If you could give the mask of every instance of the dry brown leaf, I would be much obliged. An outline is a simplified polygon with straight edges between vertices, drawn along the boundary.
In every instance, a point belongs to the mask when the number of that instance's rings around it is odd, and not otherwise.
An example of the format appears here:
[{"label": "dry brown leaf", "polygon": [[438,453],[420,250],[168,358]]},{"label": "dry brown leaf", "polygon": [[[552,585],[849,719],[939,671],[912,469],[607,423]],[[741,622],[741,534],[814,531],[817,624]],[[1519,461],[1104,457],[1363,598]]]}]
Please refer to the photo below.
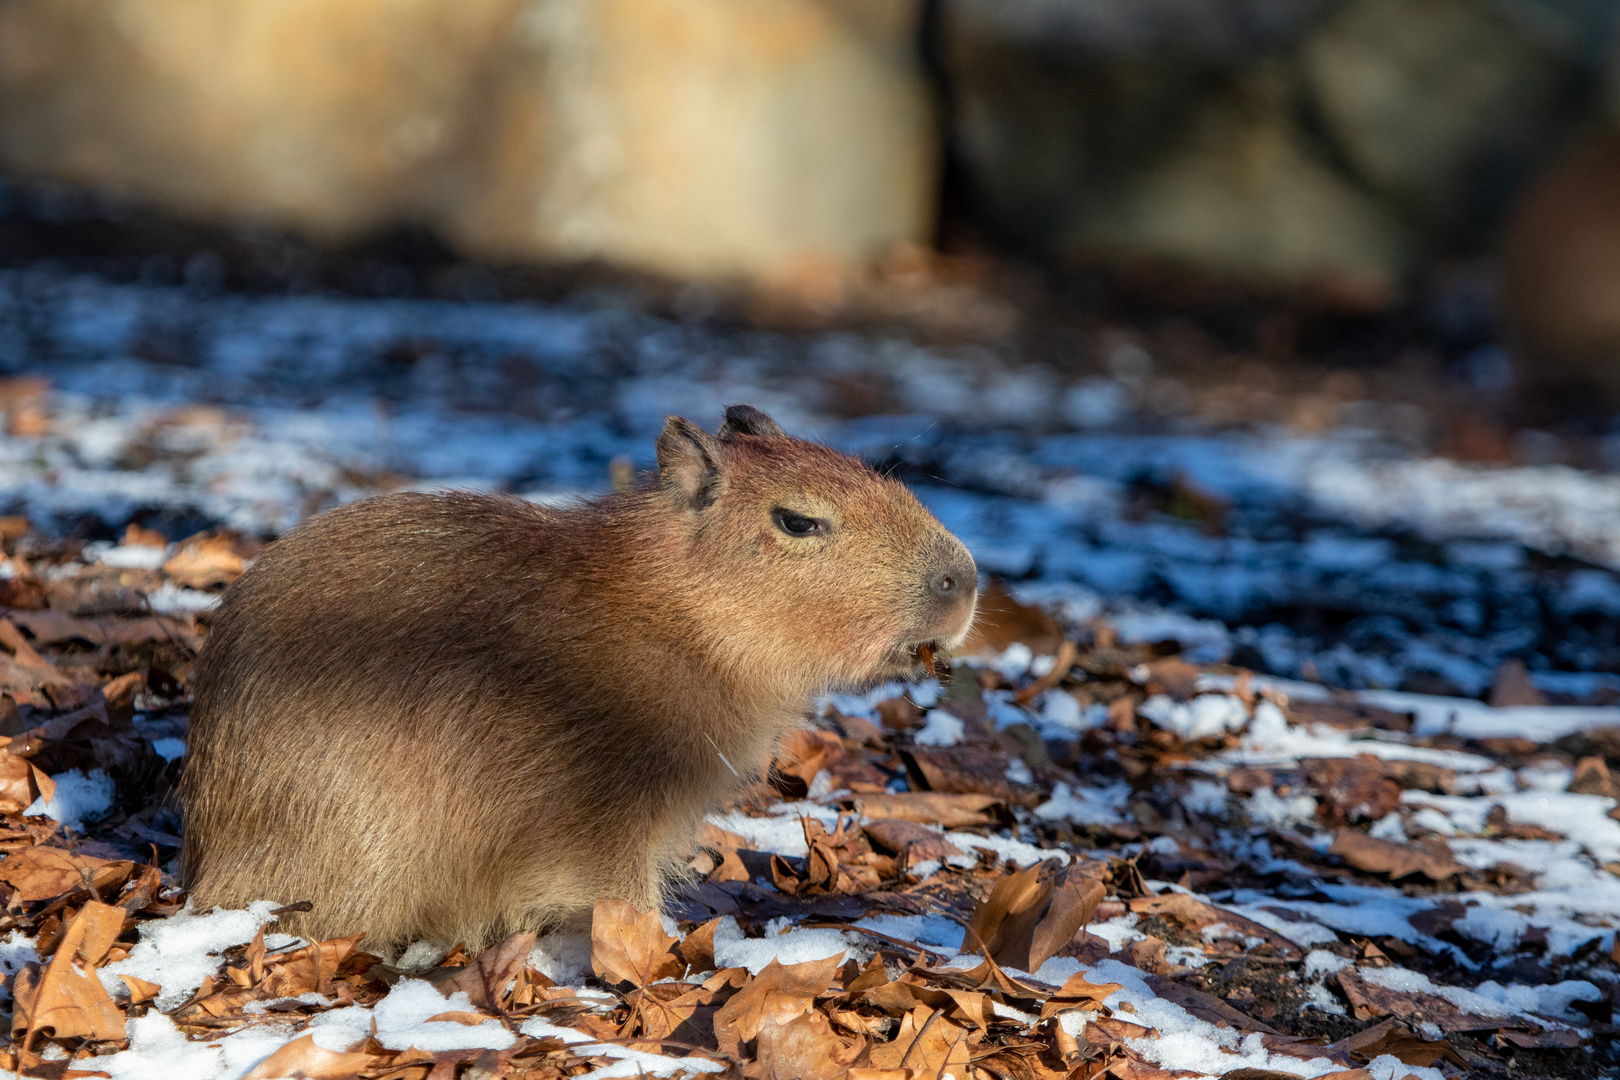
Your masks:
[{"label": "dry brown leaf", "polygon": [[926,748],[913,746],[902,753],[912,771],[914,780],[919,777],[928,791],[939,793],[992,795],[1000,801],[1019,806],[1032,807],[1046,798],[1039,787],[1007,779],[1007,761],[999,752],[984,746],[965,744],[950,747]]},{"label": "dry brown leaf", "polygon": [[813,783],[823,764],[842,755],[842,741],[833,733],[799,727],[782,740],[770,770],[773,783],[786,794],[801,798]]},{"label": "dry brown leaf", "polygon": [[1002,877],[995,882],[989,896],[974,911],[968,922],[961,947],[963,952],[976,952],[991,957],[997,957],[1021,931],[1032,929],[1053,889],[1050,876],[1043,877],[1041,865],[1035,865]]},{"label": "dry brown leaf", "polygon": [[[1332,976],[1351,1005],[1354,1017],[1362,1021],[1387,1017],[1403,1020],[1415,1026],[1424,1023],[1433,1023],[1445,1032],[1494,1030],[1505,1026],[1501,1018],[1491,1019],[1465,1013],[1440,996],[1416,991],[1401,991],[1370,982],[1363,978],[1355,968],[1345,968]],[[1363,1054],[1365,1042],[1353,1043],[1347,1041],[1348,1048]],[[1378,1034],[1379,1038],[1398,1034],[1392,1027]],[[1361,1032],[1363,1041],[1374,1032]]]},{"label": "dry brown leaf", "polygon": [[1106,888],[1097,880],[1045,862],[1003,877],[994,884],[990,896],[975,909],[964,934],[963,951],[981,951],[1003,966],[1032,973],[1065,946],[1091,917],[1106,894]]},{"label": "dry brown leaf", "polygon": [[718,917],[701,925],[688,934],[676,947],[676,951],[691,972],[705,972],[713,970],[715,965],[713,938],[720,921]]},{"label": "dry brown leaf", "polygon": [[536,935],[532,932],[517,932],[480,954],[475,961],[459,968],[449,970],[443,976],[430,979],[438,990],[447,997],[459,991],[466,991],[474,1008],[500,1013],[507,990],[523,969],[535,943]]},{"label": "dry brown leaf", "polygon": [[89,900],[67,926],[56,951],[42,971],[33,964],[19,973],[13,988],[15,1008],[11,1026],[13,1040],[27,1045],[35,1034],[47,1034],[57,1039],[86,1038],[100,1041],[125,1038],[124,1017],[94,973],[123,928],[125,913],[122,908]]},{"label": "dry brown leaf", "polygon": [[940,833],[919,823],[901,818],[890,818],[871,821],[863,827],[867,837],[878,846],[895,853],[908,869],[924,861],[942,861],[951,856],[963,854]]},{"label": "dry brown leaf", "polygon": [[357,945],[364,934],[359,933],[296,949],[275,958],[260,991],[271,997],[293,997],[310,992],[326,993],[332,980],[354,967],[368,968],[377,959],[361,951]]},{"label": "dry brown leaf", "polygon": [[866,1050],[866,1039],[844,1039],[834,1033],[826,1017],[818,1010],[810,1010],[783,1021],[767,1015],[757,1035],[757,1058],[760,1080],[833,1080],[844,1075],[848,1069]]},{"label": "dry brown leaf", "polygon": [[300,1077],[309,1080],[347,1080],[364,1071],[372,1071],[385,1062],[372,1054],[328,1050],[315,1043],[313,1034],[307,1034],[282,1046],[243,1077],[242,1080],[274,1080],[285,1077]]},{"label": "dry brown leaf", "polygon": [[1386,875],[1393,881],[1419,873],[1433,881],[1442,881],[1449,877],[1466,872],[1466,868],[1451,857],[1444,844],[1435,837],[1435,848],[1377,839],[1355,829],[1341,828],[1336,832],[1329,853],[1339,857],[1354,868],[1368,872]]},{"label": "dry brown leaf", "polygon": [[1573,777],[1567,789],[1570,793],[1598,795],[1609,798],[1620,798],[1620,781],[1612,776],[1605,759],[1600,755],[1590,755],[1579,759],[1575,765]]},{"label": "dry brown leaf", "polygon": [[880,1068],[906,1068],[918,1079],[938,1080],[947,1068],[954,1068],[957,1076],[965,1076],[970,1061],[969,1044],[970,1030],[949,1020],[943,1014],[919,1003],[914,1009],[901,1018],[900,1026],[891,1042],[873,1045],[870,1055],[871,1065]]},{"label": "dry brown leaf", "polygon": [[1207,903],[1185,893],[1171,892],[1165,894],[1140,897],[1131,900],[1128,905],[1130,911],[1141,914],[1151,914],[1177,922],[1191,930],[1201,930],[1217,923],[1224,923],[1248,937],[1257,937],[1268,943],[1280,955],[1293,956],[1298,954],[1298,948],[1277,932],[1243,916]]},{"label": "dry brown leaf", "polygon": [[933,792],[911,792],[883,795],[866,795],[855,800],[858,811],[870,820],[897,819],[952,828],[965,828],[994,823],[996,817],[987,810],[1003,801],[993,795],[977,794],[952,794]]},{"label": "dry brown leaf", "polygon": [[423,1022],[434,1022],[439,1021],[452,1022],[467,1026],[479,1026],[491,1019],[489,1016],[474,1012],[454,1010],[450,1010],[430,1016]]},{"label": "dry brown leaf", "polygon": [[204,589],[231,583],[245,572],[246,563],[236,538],[226,533],[200,533],[182,541],[178,550],[163,565],[163,572],[178,585],[189,588]]},{"label": "dry brown leaf", "polygon": [[735,1057],[743,1057],[742,1046],[756,1038],[767,1016],[780,1024],[808,1010],[815,997],[829,989],[842,961],[842,953],[827,959],[783,966],[773,960],[720,1008],[714,1018],[715,1033],[721,1050]]},{"label": "dry brown leaf", "polygon": [[1043,1020],[1073,1009],[1102,1009],[1102,1003],[1107,997],[1123,988],[1123,984],[1109,983],[1096,984],[1089,981],[1084,972],[1078,972],[1068,977],[1063,986],[1043,1004],[1041,1015]]},{"label": "dry brown leaf", "polygon": [[1078,655],[1078,649],[1072,641],[1064,640],[1060,646],[1053,665],[1045,674],[1040,676],[1014,694],[1013,698],[1014,704],[1025,705],[1032,701],[1042,693],[1057,686],[1069,673]]},{"label": "dry brown leaf", "polygon": [[53,608],[39,611],[8,611],[8,619],[27,629],[41,644],[57,644],[80,639],[98,647],[172,641],[194,650],[200,643],[198,632],[190,621],[168,616],[151,616],[136,618],[83,618],[74,616],[62,610]]},{"label": "dry brown leaf", "polygon": [[1166,959],[1166,945],[1161,938],[1150,936],[1131,943],[1126,950],[1132,965],[1149,974],[1164,975],[1169,971],[1169,965]]},{"label": "dry brown leaf", "polygon": [[105,895],[107,890],[115,888],[129,878],[136,865],[130,861],[111,861],[68,852],[62,849],[37,846],[14,852],[0,862],[0,880],[16,889],[16,897],[25,903],[47,900],[84,887],[85,881],[81,871],[89,869],[94,886]]},{"label": "dry brown leaf", "polygon": [[161,989],[160,985],[128,975],[121,974],[117,977],[125,984],[130,994],[130,1004],[142,1004],[155,998]]},{"label": "dry brown leaf", "polygon": [[683,960],[673,949],[677,939],[664,932],[659,914],[655,912],[642,913],[626,901],[614,898],[604,898],[597,901],[593,914],[591,933],[593,971],[610,984],[627,983],[640,987],[681,974],[685,967]]},{"label": "dry brown leaf", "polygon": [[1532,682],[1527,667],[1520,658],[1511,657],[1502,661],[1494,675],[1488,703],[1495,708],[1522,706],[1547,706],[1548,699]]},{"label": "dry brown leaf", "polygon": [[1047,909],[1033,929],[1027,957],[1015,957],[1011,966],[1034,972],[1038,970],[1047,959],[1059,953],[1092,918],[1106,894],[1106,888],[1100,881],[1070,870],[1059,872]]},{"label": "dry brown leaf", "polygon": [[1165,977],[1149,975],[1145,981],[1155,994],[1181,1007],[1196,1017],[1218,1025],[1222,1022],[1241,1031],[1258,1031],[1264,1034],[1277,1035],[1277,1031],[1232,1007],[1220,999],[1195,988]]},{"label": "dry brown leaf", "polygon": [[1317,789],[1320,801],[1319,814],[1324,823],[1333,826],[1380,819],[1400,805],[1402,786],[1389,776],[1380,759],[1369,754],[1353,758],[1304,758],[1299,763]]},{"label": "dry brown leaf", "polygon": [[37,799],[43,796],[47,803],[54,794],[55,782],[26,759],[6,753],[0,753],[0,813],[13,814],[22,812]]}]

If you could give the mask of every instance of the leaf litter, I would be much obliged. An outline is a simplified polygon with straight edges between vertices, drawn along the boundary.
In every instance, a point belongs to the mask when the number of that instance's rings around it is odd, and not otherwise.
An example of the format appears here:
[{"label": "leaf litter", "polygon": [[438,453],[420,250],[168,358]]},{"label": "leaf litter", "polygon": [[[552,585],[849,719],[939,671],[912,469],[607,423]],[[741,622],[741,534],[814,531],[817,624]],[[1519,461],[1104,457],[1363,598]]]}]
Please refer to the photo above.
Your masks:
[{"label": "leaf litter", "polygon": [[[1230,434],[984,431],[973,426],[996,378],[917,348],[877,380],[894,388],[894,415],[825,420],[828,440],[903,474],[993,573],[968,656],[920,683],[824,701],[763,783],[714,815],[666,916],[603,905],[585,942],[514,937],[475,957],[458,948],[405,970],[352,937],[311,944],[276,932],[279,896],[241,911],[193,912],[172,882],[181,823],[171,792],[184,753],[186,686],[211,606],[274,532],[316,508],[410,482],[491,483],[546,498],[595,483],[602,459],[640,451],[674,389],[654,339],[707,333],[621,313],[418,308],[323,299],[206,301],[80,279],[31,284],[0,274],[0,318],[52,343],[55,384],[25,375],[6,411],[0,612],[0,966],[13,1010],[8,1063],[32,1075],[133,1077],[690,1075],[1023,1078],[1598,1076],[1614,1070],[1620,851],[1620,680],[1609,674],[1619,602],[1611,477],[1550,468],[1487,470],[1405,454],[1358,430],[1311,439]],[[714,369],[680,381],[709,398],[817,400],[813,362],[726,368],[734,347],[768,356],[785,343],[713,341]],[[415,377],[456,370],[444,385],[372,399],[374,367],[402,326],[427,344]],[[147,367],[130,337],[182,316],[198,346],[194,367]],[[488,359],[544,383],[561,410],[518,418]],[[471,412],[437,411],[440,398],[477,388]],[[312,379],[342,392],[309,406]],[[97,322],[73,314],[93,307],[129,316]],[[537,359],[533,342],[569,342]]]},{"label": "leaf litter", "polygon": [[[1601,1076],[1619,979],[1620,868],[1589,828],[1613,811],[1605,758],[1468,737],[1466,731],[1414,736],[1413,716],[1307,686],[1122,644],[1106,621],[1068,622],[996,585],[996,621],[932,680],[824,702],[766,775],[714,816],[691,860],[691,877],[661,916],[610,898],[597,902],[584,964],[547,964],[549,942],[521,933],[474,957],[458,947],[423,971],[366,952],[363,934],[313,944],[276,932],[273,901],[242,912],[193,913],[172,880],[179,822],[170,792],[182,757],[159,752],[184,733],[185,681],[207,616],[153,617],[137,603],[103,605],[93,629],[48,617],[57,593],[0,628],[16,691],[0,774],[4,967],[12,1017],[3,1065],[34,1076],[141,1076],[153,1060],[185,1061],[172,1076],[398,1077],[695,1075],[863,1080],[1228,1077]],[[1107,716],[1072,739],[1042,738],[1039,717],[1057,694]],[[214,590],[242,571],[253,547],[213,531],[184,550],[245,552],[205,563]],[[111,794],[52,817],[62,786],[98,772]],[[951,746],[919,746],[920,718],[938,709],[955,715],[963,737]],[[170,557],[153,575],[197,574],[199,563]],[[1220,722],[1186,721],[1148,702],[1162,699]],[[1052,663],[1007,663],[1021,649]]]}]

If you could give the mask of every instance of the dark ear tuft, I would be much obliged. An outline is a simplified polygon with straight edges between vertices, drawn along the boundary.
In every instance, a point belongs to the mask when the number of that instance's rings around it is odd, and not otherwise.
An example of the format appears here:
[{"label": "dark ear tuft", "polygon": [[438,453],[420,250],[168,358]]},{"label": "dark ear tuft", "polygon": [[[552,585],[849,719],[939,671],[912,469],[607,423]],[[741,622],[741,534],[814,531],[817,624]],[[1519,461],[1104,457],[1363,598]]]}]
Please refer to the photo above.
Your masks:
[{"label": "dark ear tuft", "polygon": [[717,433],[718,437],[723,439],[736,435],[745,435],[759,437],[784,437],[784,432],[780,427],[769,415],[758,409],[746,404],[730,405],[725,409],[725,421]]},{"label": "dark ear tuft", "polygon": [[687,510],[702,510],[711,505],[719,496],[723,483],[720,467],[720,449],[715,438],[684,418],[673,416],[668,417],[656,444],[657,462],[661,485]]}]

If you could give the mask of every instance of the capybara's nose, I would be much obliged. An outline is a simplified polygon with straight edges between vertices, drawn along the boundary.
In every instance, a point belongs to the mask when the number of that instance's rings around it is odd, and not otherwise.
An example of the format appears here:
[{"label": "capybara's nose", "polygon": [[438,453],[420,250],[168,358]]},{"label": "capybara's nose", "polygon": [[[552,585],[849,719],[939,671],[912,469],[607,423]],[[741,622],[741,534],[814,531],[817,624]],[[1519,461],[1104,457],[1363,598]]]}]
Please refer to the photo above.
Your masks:
[{"label": "capybara's nose", "polygon": [[977,590],[977,568],[968,552],[959,544],[955,544],[956,551],[950,551],[937,561],[927,578],[927,590],[936,603],[949,605],[953,608],[960,604],[972,602]]}]

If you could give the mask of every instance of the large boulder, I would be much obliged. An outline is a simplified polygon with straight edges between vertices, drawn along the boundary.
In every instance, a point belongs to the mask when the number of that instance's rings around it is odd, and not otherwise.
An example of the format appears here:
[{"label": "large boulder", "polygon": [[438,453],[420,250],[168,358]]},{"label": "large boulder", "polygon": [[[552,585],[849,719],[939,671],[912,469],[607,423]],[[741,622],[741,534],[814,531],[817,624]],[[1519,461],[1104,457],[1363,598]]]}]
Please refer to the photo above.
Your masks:
[{"label": "large boulder", "polygon": [[1209,266],[1271,280],[1332,277],[1386,291],[1404,269],[1412,245],[1398,217],[1334,166],[1299,124],[1303,105],[1291,55],[1330,3],[1324,0],[1105,0],[1081,5],[1055,0],[946,0],[941,50],[950,81],[951,137],[973,203],[999,230],[1038,250],[1082,257],[1141,256]]},{"label": "large boulder", "polygon": [[1539,24],[1528,19],[1534,5],[1495,4],[1487,0],[1348,0],[1314,30],[1302,51],[1302,68],[1316,117],[1336,150],[1358,179],[1387,199],[1427,233],[1438,237],[1491,238],[1507,206],[1532,173],[1550,157],[1581,113],[1581,64],[1555,36],[1536,32]]},{"label": "large boulder", "polygon": [[870,259],[905,242],[925,242],[931,234],[938,164],[932,106],[916,52],[917,0],[548,0],[528,7],[482,124],[486,142],[466,181],[467,197],[444,211],[452,235],[476,250],[519,257],[536,250],[569,258],[607,258],[685,274],[716,275],[742,268],[789,274],[804,262],[848,263]]},{"label": "large boulder", "polygon": [[1278,67],[1263,66],[1203,95],[1180,140],[1127,184],[1095,191],[1059,238],[1062,249],[1078,255],[1149,256],[1236,273],[1269,282],[1312,282],[1377,304],[1390,295],[1414,252],[1410,232],[1388,206],[1347,179],[1322,158],[1297,124],[1298,109],[1289,72]]},{"label": "large boulder", "polygon": [[932,221],[937,153],[929,99],[914,48],[917,0],[0,0],[0,169],[119,189],[182,214],[218,221],[252,220],[342,239],[402,221],[433,226],[470,253],[501,258],[601,259],[674,274],[769,275],[809,261],[845,265],[927,237]]},{"label": "large boulder", "polygon": [[479,78],[503,53],[521,0],[45,0],[6,0],[0,4],[0,166],[21,174],[118,189],[182,214],[204,219],[261,221],[295,227],[324,238],[353,236],[420,212],[445,162],[456,160],[481,115]]}]

